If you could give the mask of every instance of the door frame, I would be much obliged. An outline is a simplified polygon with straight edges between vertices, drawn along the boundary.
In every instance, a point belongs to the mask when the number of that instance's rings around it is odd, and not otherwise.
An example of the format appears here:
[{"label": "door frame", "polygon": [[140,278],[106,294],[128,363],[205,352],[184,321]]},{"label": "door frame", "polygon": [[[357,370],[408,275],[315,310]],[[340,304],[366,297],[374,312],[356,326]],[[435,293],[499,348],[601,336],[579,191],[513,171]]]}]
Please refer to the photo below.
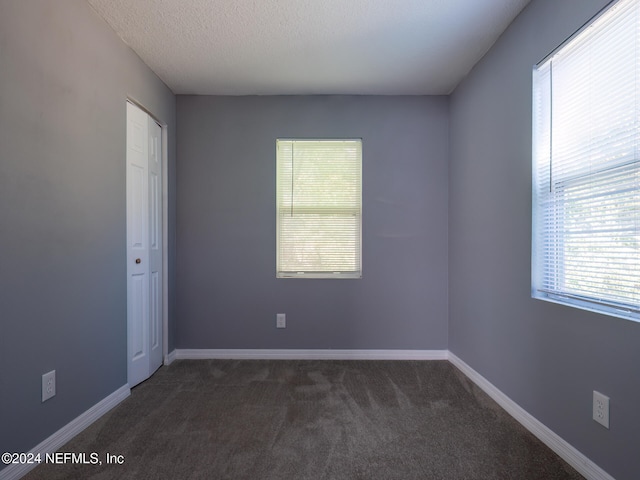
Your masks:
[{"label": "door frame", "polygon": [[[157,117],[153,112],[148,109],[139,101],[135,97],[127,96],[125,100],[125,152],[127,139],[126,127],[127,123],[126,105],[127,101],[139,108],[150,116],[161,128],[162,156],[162,224],[162,264],[163,268],[162,283],[162,358],[162,365],[169,365],[168,356],[168,284],[169,272],[168,249],[168,234],[169,230],[168,225],[168,125]],[[127,346],[128,344],[128,318],[127,320]],[[126,356],[128,363],[128,346]],[[125,171],[125,186],[126,184],[126,169]],[[127,299],[129,293],[127,288]]]}]

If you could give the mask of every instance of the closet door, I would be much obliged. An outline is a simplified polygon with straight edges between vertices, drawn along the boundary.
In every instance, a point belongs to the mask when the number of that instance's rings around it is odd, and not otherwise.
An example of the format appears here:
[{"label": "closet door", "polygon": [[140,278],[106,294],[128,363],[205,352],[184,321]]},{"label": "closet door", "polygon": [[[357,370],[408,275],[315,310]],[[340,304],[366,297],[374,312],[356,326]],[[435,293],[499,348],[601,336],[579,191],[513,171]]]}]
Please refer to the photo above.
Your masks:
[{"label": "closet door", "polygon": [[161,130],[157,123],[146,113],[127,101],[127,142],[126,155],[127,199],[127,343],[128,383],[131,388],[148,378],[162,364],[162,227]]}]

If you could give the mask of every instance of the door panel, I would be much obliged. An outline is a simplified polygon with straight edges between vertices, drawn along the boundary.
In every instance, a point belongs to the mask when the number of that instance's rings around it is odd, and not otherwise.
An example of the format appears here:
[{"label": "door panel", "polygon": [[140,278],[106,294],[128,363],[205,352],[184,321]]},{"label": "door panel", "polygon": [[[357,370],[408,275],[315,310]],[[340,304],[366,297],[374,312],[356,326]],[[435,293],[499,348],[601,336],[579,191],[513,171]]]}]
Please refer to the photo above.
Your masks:
[{"label": "door panel", "polygon": [[132,305],[131,310],[133,322],[131,340],[130,339],[131,347],[130,349],[132,361],[143,361],[147,353],[147,346],[145,331],[144,327],[145,323],[143,319],[147,317],[147,300],[146,287],[147,279],[145,274],[133,274],[131,280],[131,287]]},{"label": "door panel", "polygon": [[[150,305],[151,313],[150,317],[151,321],[151,333],[150,348],[151,352],[156,352],[159,347],[161,350],[161,338],[160,334],[161,330],[161,310],[158,308],[162,305],[161,301],[162,295],[160,277],[158,272],[151,272],[151,298]],[[151,369],[158,368],[160,365],[155,366],[152,355]]]},{"label": "door panel", "polygon": [[131,193],[131,202],[129,214],[132,216],[130,223],[131,230],[131,241],[130,245],[134,253],[139,251],[141,255],[145,254],[147,246],[146,236],[146,208],[147,204],[144,192],[146,188],[146,181],[147,173],[144,166],[131,161],[129,174],[131,177],[130,183]]},{"label": "door panel", "polygon": [[149,181],[150,207],[151,205],[150,218],[150,249],[157,251],[159,246],[158,218],[159,200],[158,198],[159,194],[158,175],[154,172],[150,172]]}]

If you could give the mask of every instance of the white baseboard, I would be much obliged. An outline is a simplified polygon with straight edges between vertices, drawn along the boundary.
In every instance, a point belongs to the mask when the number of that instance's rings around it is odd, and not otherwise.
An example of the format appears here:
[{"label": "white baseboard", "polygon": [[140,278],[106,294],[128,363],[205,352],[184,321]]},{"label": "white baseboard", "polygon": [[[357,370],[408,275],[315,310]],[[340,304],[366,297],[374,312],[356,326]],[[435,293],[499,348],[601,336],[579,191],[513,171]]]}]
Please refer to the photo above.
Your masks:
[{"label": "white baseboard", "polygon": [[530,414],[491,383],[454,354],[449,351],[449,361],[460,370],[471,380],[528,430],[588,480],[616,480],[580,452]]},{"label": "white baseboard", "polygon": [[177,349],[171,353],[175,353],[175,359],[255,359],[288,360],[448,360],[448,350],[366,350],[312,349],[283,349],[279,350],[265,349]]},{"label": "white baseboard", "polygon": [[[165,356],[165,365],[179,359],[249,359],[296,360],[448,360],[528,430],[586,478],[590,480],[615,480],[615,479],[517,404],[481,375],[454,354],[446,350],[301,350],[286,349],[282,350],[258,349],[176,349]],[[129,385],[124,385],[32,449],[31,453],[42,454],[54,452],[130,395]],[[23,465],[13,464],[0,471],[0,480],[17,480],[37,465]]]},{"label": "white baseboard", "polygon": [[176,358],[176,351],[174,348],[174,350],[167,354],[164,358],[164,365],[167,366],[171,364]]},{"label": "white baseboard", "polygon": [[[35,455],[40,454],[44,457],[45,454],[54,452],[129,396],[130,392],[128,385],[124,385],[76,418],[29,451]],[[0,480],[16,480],[27,474],[31,470],[39,464],[12,464],[0,471]]]}]

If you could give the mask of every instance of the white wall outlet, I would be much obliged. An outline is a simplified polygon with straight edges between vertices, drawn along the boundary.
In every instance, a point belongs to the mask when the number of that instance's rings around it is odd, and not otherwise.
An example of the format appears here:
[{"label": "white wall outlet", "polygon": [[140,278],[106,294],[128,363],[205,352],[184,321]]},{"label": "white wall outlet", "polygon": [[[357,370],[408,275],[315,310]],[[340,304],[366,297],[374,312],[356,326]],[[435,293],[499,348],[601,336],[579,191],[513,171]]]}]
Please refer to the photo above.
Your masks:
[{"label": "white wall outlet", "polygon": [[56,385],[55,370],[42,375],[42,402],[45,401],[56,395]]},{"label": "white wall outlet", "polygon": [[278,313],[276,319],[276,327],[279,328],[286,328],[286,315],[283,313]]},{"label": "white wall outlet", "polygon": [[596,391],[593,391],[593,420],[601,424],[608,429],[609,427],[609,397],[606,396]]}]

